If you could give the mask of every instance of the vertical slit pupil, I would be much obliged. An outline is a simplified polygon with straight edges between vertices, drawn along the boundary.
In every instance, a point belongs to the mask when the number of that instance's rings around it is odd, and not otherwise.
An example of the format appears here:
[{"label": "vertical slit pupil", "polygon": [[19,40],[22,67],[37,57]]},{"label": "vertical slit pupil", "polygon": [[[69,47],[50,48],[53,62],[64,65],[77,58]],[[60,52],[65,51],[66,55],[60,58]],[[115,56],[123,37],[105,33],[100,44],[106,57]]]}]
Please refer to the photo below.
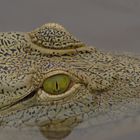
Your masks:
[{"label": "vertical slit pupil", "polygon": [[58,89],[58,84],[56,80],[56,87],[57,91],[59,88]]}]

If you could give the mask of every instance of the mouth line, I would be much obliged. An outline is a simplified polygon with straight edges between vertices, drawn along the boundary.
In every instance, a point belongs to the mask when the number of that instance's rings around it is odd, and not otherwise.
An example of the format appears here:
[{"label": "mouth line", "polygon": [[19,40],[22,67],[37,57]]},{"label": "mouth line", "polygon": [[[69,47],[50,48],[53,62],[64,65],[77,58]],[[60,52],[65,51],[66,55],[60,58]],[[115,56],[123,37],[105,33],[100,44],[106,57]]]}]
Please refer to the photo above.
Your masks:
[{"label": "mouth line", "polygon": [[16,105],[27,101],[33,98],[36,94],[36,90],[34,91],[33,91],[29,94],[23,98],[17,101],[12,104],[5,106],[1,108],[0,107],[0,111],[3,111],[8,109]]},{"label": "mouth line", "polygon": [[20,100],[19,100],[13,104],[12,105],[12,106],[18,104],[22,102],[24,102],[32,98],[36,95],[36,91],[37,90],[33,91],[29,94]]}]

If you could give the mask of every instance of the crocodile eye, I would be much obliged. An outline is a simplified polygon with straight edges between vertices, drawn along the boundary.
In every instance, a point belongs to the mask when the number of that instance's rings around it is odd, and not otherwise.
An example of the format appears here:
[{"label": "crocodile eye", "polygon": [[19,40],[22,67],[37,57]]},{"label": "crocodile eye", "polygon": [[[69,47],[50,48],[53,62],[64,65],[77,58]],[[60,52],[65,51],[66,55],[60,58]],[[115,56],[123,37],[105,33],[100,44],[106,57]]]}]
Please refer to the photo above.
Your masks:
[{"label": "crocodile eye", "polygon": [[71,79],[68,75],[64,74],[59,74],[51,76],[44,80],[43,85],[43,90],[49,94],[53,95],[57,95],[62,94],[67,91],[70,85],[71,81]]}]

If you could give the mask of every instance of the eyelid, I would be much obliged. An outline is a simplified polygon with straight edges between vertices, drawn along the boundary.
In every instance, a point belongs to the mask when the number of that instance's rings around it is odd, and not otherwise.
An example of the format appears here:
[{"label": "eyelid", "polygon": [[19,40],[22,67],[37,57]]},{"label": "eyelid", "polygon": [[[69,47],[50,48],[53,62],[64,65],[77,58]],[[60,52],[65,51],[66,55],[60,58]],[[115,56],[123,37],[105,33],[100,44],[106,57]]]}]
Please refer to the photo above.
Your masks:
[{"label": "eyelid", "polygon": [[48,72],[45,78],[46,79],[52,76],[62,74],[68,75],[71,79],[73,81],[78,82],[80,79],[74,75],[66,71],[62,70],[59,70],[55,69],[57,70],[52,70]]}]

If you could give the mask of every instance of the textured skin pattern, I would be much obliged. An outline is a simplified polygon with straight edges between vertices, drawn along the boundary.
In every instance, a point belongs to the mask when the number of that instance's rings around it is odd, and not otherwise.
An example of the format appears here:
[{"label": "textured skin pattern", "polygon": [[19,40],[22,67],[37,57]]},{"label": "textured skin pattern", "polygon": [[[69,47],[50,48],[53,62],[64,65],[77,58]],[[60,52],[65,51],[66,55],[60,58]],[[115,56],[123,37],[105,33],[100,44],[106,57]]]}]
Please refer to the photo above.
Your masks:
[{"label": "textured skin pattern", "polygon": [[51,49],[64,49],[76,47],[80,47],[84,44],[83,43],[75,38],[60,25],[53,23],[49,24],[46,24],[41,27],[30,33],[28,34],[30,35],[33,42],[39,46],[40,46]]},{"label": "textured skin pattern", "polygon": [[[108,53],[101,52],[95,48],[86,46],[82,43],[81,48],[77,47],[77,42],[62,26],[55,24],[48,24],[32,32],[26,33],[13,32],[0,34],[0,122],[1,126],[12,126],[17,127],[27,125],[36,125],[41,126],[45,124],[48,127],[55,128],[65,127],[72,128],[81,122],[92,117],[93,119],[93,124],[98,124],[123,118],[127,116],[137,115],[140,105],[140,59],[123,55],[115,55]],[[42,88],[42,83],[49,73],[53,72],[56,73],[60,73],[60,71],[69,74],[73,80],[73,85],[79,84],[78,88],[68,89],[70,93],[66,96],[52,98],[52,96],[45,96],[47,95]],[[73,53],[66,52],[58,55],[54,53],[56,48],[57,50],[61,49],[67,50],[72,49]],[[39,49],[43,47],[48,47],[47,51],[43,54]],[[73,47],[69,48],[69,43],[70,41]],[[61,36],[61,40],[57,39],[58,35]],[[43,45],[44,40],[47,45]],[[60,44],[57,46],[56,43]]]}]

